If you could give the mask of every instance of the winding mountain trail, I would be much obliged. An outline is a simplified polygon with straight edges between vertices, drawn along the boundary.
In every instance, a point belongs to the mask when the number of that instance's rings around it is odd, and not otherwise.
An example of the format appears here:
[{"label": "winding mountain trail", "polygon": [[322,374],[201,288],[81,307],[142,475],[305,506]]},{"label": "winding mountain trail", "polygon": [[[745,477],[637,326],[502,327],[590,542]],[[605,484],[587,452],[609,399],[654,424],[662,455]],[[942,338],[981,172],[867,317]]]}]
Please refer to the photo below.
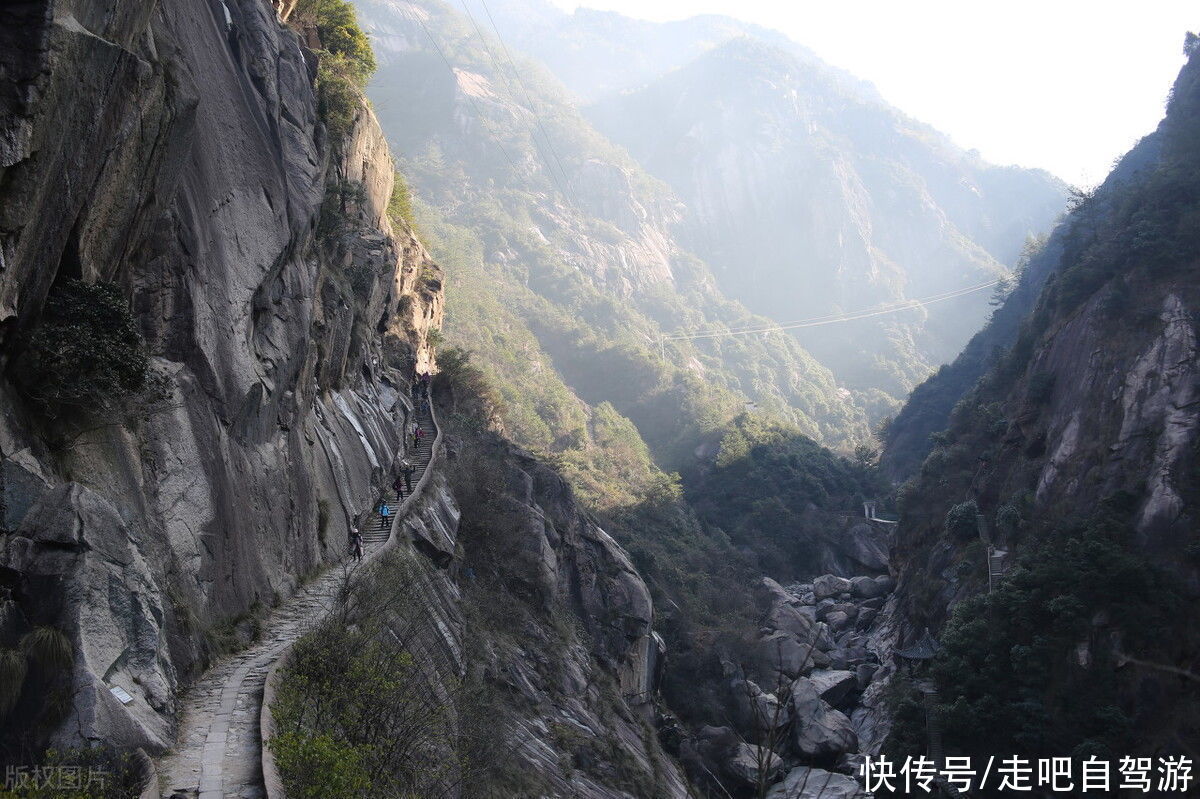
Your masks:
[{"label": "winding mountain trail", "polygon": [[[377,509],[360,525],[364,540],[364,559],[356,563],[351,557],[333,565],[273,611],[264,622],[261,637],[250,646],[213,666],[189,688],[184,696],[175,747],[156,762],[162,796],[171,799],[220,799],[224,797],[263,798],[262,751],[259,721],[266,677],[274,663],[289,646],[323,619],[334,606],[340,592],[354,574],[383,550],[401,512],[412,506],[406,501],[392,518],[393,523],[381,528]],[[418,412],[417,419],[426,434],[415,453],[410,450],[409,458],[415,467],[413,486],[417,488],[432,459],[437,426],[428,409]]]}]

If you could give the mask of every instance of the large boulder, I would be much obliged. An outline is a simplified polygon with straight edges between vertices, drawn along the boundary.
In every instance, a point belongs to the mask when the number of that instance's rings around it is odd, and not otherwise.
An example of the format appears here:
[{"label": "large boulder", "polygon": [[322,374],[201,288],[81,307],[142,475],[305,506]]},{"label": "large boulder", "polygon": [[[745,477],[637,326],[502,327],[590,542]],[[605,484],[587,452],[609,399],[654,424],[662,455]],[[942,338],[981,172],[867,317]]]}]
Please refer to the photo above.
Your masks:
[{"label": "large boulder", "polygon": [[821,651],[829,651],[837,647],[828,625],[824,623],[818,623],[815,628],[815,648]]},{"label": "large boulder", "polygon": [[833,706],[838,705],[857,684],[856,673],[848,670],[814,670],[808,678],[816,688],[819,695],[824,701]]},{"label": "large boulder", "polygon": [[812,645],[787,632],[775,631],[759,638],[753,646],[751,661],[751,669],[765,684],[772,685],[777,682],[781,673],[788,680],[793,679],[814,665],[814,656],[816,652]]},{"label": "large boulder", "polygon": [[856,617],[858,613],[858,606],[851,602],[834,602],[830,604],[824,604],[815,613],[817,619],[821,621],[827,621],[826,617],[831,613],[835,612],[839,612],[843,613],[850,618]]},{"label": "large boulder", "polygon": [[850,626],[852,621],[851,617],[844,611],[837,610],[826,614],[825,622],[834,632],[844,630]]},{"label": "large boulder", "polygon": [[813,615],[796,607],[801,603],[772,579],[763,577],[756,587],[756,597],[764,614],[763,625],[771,630],[777,630],[787,632],[803,640],[807,640],[813,625]]},{"label": "large boulder", "polygon": [[862,787],[858,781],[846,775],[804,766],[800,766],[791,770],[782,782],[772,787],[767,794],[767,799],[855,799],[864,795]]},{"label": "large boulder", "polygon": [[862,663],[857,666],[855,670],[855,674],[857,685],[859,689],[865,689],[871,682],[879,668],[877,665],[869,663]]},{"label": "large boulder", "polygon": [[790,690],[793,718],[791,742],[798,755],[811,758],[835,757],[844,753],[857,751],[857,738],[850,720],[842,713],[834,709],[822,698],[817,685],[813,680],[801,677],[793,683]]},{"label": "large boulder", "polygon": [[841,574],[884,573],[889,569],[889,533],[886,525],[869,523],[865,520],[859,520],[849,523],[826,516],[819,521],[815,517],[809,521],[809,525],[819,525],[823,532],[817,534],[814,568],[824,573]]},{"label": "large boulder", "polygon": [[853,596],[865,599],[869,599],[884,595],[887,592],[884,584],[871,577],[861,576],[851,578],[851,592]]},{"label": "large boulder", "polygon": [[851,583],[848,579],[830,574],[826,574],[816,578],[813,582],[813,592],[817,600],[832,597],[842,593],[848,593],[851,589]]},{"label": "large boulder", "polygon": [[763,740],[772,729],[779,729],[787,725],[791,718],[790,708],[786,702],[781,704],[775,694],[765,691],[757,684],[750,680],[735,678],[729,682],[730,695],[729,703],[733,719],[738,729],[747,737],[753,740]]},{"label": "large boulder", "polygon": [[745,787],[753,789],[758,785],[761,773],[766,772],[766,783],[771,784],[783,770],[783,761],[776,753],[764,747],[742,742],[735,749],[732,757],[723,764],[725,772],[736,782]]}]

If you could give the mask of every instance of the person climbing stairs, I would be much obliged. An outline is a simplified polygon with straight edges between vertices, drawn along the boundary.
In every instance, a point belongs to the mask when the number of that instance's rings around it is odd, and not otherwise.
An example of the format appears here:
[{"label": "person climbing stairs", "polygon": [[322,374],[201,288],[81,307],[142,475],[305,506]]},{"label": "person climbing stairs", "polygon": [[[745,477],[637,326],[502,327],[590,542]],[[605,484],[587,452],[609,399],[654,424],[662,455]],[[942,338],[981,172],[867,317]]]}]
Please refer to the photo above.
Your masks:
[{"label": "person climbing stairs", "polygon": [[[412,480],[414,488],[424,474],[432,458],[436,427],[427,403],[417,402],[414,419],[426,434],[419,439],[416,449],[411,446],[411,437],[405,434],[403,445],[407,451],[405,456],[414,468]],[[363,533],[365,546],[368,552],[374,547],[386,542],[391,534],[392,527],[398,523],[409,497],[406,497],[404,501],[391,510],[391,524],[381,525],[378,503],[368,517],[359,525]]]}]

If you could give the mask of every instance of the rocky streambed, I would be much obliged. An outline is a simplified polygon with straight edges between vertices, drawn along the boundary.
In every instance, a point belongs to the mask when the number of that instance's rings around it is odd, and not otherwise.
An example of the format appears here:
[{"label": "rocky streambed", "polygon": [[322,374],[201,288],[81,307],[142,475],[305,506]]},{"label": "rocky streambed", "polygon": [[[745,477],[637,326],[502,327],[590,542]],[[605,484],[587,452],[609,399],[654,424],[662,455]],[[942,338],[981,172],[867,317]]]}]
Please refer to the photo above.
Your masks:
[{"label": "rocky streambed", "polygon": [[764,775],[770,797],[794,799],[852,796],[862,790],[856,777],[864,755],[877,753],[883,738],[879,705],[880,695],[892,670],[888,619],[895,580],[887,575],[843,577],[826,573],[809,582],[784,586],[764,576],[756,587],[756,598],[762,615],[757,636],[742,658],[722,660],[726,690],[728,724],[700,728],[694,742],[697,754],[727,787],[752,796]]}]

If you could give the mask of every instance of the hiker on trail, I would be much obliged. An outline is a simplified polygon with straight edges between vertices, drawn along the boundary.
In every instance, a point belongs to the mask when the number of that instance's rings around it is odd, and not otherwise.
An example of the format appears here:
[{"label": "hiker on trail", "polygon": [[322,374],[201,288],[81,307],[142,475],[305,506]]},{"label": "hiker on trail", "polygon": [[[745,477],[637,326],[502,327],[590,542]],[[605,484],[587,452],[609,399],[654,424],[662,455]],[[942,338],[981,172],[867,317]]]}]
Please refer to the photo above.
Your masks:
[{"label": "hiker on trail", "polygon": [[379,508],[380,520],[380,529],[382,530],[387,528],[389,522],[390,512],[390,508],[385,500],[380,502]]},{"label": "hiker on trail", "polygon": [[397,475],[392,485],[392,487],[396,494],[396,499],[398,503],[401,500],[403,496],[404,481],[402,475]]},{"label": "hiker on trail", "polygon": [[407,491],[411,495],[413,491],[412,484],[412,477],[415,471],[415,466],[405,458],[401,464],[401,474],[403,477],[405,486]]},{"label": "hiker on trail", "polygon": [[425,435],[424,431],[419,424],[414,424],[413,439],[413,447],[414,451],[419,451],[420,441]]},{"label": "hiker on trail", "polygon": [[363,556],[363,538],[357,527],[351,527],[351,551],[356,560],[361,560]]}]

